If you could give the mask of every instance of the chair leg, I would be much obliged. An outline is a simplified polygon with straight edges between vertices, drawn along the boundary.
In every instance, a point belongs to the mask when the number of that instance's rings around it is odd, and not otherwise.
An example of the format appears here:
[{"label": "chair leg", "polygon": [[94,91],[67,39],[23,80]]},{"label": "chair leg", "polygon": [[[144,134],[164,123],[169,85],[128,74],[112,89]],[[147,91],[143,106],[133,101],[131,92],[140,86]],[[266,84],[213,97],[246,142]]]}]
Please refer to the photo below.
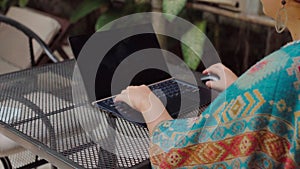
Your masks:
[{"label": "chair leg", "polygon": [[4,169],[12,169],[12,166],[10,161],[8,157],[0,157],[0,159],[3,165]]},{"label": "chair leg", "polygon": [[56,49],[59,54],[60,54],[62,58],[66,60],[66,59],[70,59],[70,58],[62,48],[63,47],[60,47]]}]

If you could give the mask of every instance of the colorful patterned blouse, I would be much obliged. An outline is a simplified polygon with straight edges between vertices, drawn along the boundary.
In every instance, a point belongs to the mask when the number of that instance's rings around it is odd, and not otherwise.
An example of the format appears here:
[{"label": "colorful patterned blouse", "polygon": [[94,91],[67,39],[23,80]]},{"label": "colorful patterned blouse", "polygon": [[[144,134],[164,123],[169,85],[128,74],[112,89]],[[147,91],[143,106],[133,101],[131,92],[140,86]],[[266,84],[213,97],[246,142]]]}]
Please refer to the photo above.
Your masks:
[{"label": "colorful patterned blouse", "polygon": [[270,168],[300,168],[300,42],[296,42],[288,45],[273,53],[256,64],[245,73],[232,85],[218,96],[214,102],[198,118],[182,119],[161,122],[155,129],[151,137],[150,154],[153,168],[201,168],[205,169],[210,168],[257,168],[261,169]]}]

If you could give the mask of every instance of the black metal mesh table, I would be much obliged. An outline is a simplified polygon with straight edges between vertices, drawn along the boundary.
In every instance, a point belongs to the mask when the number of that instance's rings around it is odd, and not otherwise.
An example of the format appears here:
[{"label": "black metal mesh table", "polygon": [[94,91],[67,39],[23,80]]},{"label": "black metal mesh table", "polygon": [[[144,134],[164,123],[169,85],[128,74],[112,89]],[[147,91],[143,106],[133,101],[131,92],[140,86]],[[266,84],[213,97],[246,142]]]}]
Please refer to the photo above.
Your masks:
[{"label": "black metal mesh table", "polygon": [[[145,166],[149,166],[148,141],[148,131],[144,128],[137,126],[122,119],[114,117],[107,113],[94,108],[86,108],[79,104],[73,102],[72,79],[75,61],[68,61],[60,63],[26,70],[0,76],[0,107],[3,111],[0,115],[0,132],[23,146],[40,157],[45,159],[54,165],[60,168],[128,168]],[[200,111],[195,109],[194,114]]]}]

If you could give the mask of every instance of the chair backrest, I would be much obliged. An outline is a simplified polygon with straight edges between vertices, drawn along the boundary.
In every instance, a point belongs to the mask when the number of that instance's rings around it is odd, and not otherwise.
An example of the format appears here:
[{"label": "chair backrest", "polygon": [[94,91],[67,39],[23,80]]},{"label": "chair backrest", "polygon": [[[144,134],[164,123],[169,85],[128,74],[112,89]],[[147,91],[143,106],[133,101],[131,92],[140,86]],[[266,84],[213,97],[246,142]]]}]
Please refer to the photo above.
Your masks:
[{"label": "chair backrest", "polygon": [[48,42],[50,42],[60,29],[60,25],[54,20],[45,16],[43,16],[29,9],[24,9],[15,7],[11,7],[6,15],[7,16],[0,15],[0,55],[1,59],[21,69],[27,68],[31,66],[35,66],[36,62],[40,56],[43,52],[54,62],[58,62],[58,59],[53,55],[51,50],[47,45]]}]

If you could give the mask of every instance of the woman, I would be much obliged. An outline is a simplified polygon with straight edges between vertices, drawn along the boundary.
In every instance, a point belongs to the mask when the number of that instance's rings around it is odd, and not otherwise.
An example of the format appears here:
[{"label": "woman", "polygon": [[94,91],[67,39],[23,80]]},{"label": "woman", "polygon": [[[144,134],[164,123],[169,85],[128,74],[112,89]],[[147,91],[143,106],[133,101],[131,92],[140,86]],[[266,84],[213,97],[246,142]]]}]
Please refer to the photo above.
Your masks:
[{"label": "woman", "polygon": [[220,77],[219,81],[205,83],[209,87],[221,90],[225,89],[199,118],[173,120],[162,104],[146,86],[129,87],[116,97],[115,101],[123,101],[142,113],[147,123],[151,138],[150,153],[153,168],[269,168],[300,168],[300,40],[300,0],[261,0],[264,8],[264,12],[276,20],[276,28],[278,32],[283,31],[285,24],[291,33],[294,42],[286,45],[279,50],[269,55],[252,67],[238,79],[232,72],[221,64],[213,65],[202,73],[215,73]]}]

